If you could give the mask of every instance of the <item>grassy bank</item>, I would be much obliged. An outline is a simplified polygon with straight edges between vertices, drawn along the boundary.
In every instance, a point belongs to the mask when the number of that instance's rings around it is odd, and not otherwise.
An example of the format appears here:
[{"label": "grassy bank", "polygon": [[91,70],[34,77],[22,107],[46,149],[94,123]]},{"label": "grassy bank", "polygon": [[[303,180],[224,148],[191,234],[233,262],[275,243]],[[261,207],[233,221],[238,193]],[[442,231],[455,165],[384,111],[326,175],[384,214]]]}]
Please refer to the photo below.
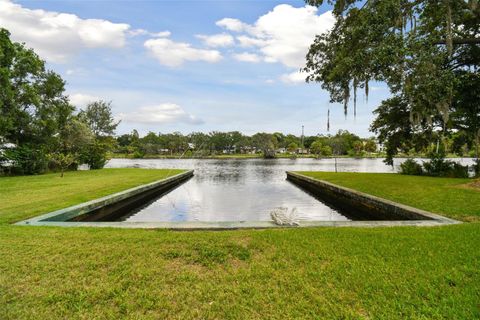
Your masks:
[{"label": "grassy bank", "polygon": [[[0,178],[0,279],[0,319],[266,319],[372,319],[472,319],[480,317],[480,252],[480,223],[474,223],[432,228],[334,228],[251,230],[220,232],[177,232],[157,230],[141,230],[12,226],[8,224],[57,206],[76,203],[156,179],[164,175],[166,171],[132,169],[80,172],[77,180],[67,183],[52,176]],[[22,210],[4,204],[19,200],[24,203]],[[48,200],[38,199],[39,194],[48,195]],[[354,176],[350,179],[365,180],[365,176]]]},{"label": "grassy bank", "polygon": [[0,177],[0,223],[14,222],[59,209],[101,197],[143,184],[155,181],[182,172],[182,170],[152,170],[130,169],[104,169],[100,170],[67,172],[63,178],[56,173],[32,176],[8,177]]},{"label": "grassy bank", "polygon": [[327,172],[299,172],[314,178],[330,182],[404,204],[465,221],[480,221],[480,186],[476,186],[475,180],[470,179],[444,178],[412,176],[395,174],[365,173],[353,173],[343,172],[339,173]]}]

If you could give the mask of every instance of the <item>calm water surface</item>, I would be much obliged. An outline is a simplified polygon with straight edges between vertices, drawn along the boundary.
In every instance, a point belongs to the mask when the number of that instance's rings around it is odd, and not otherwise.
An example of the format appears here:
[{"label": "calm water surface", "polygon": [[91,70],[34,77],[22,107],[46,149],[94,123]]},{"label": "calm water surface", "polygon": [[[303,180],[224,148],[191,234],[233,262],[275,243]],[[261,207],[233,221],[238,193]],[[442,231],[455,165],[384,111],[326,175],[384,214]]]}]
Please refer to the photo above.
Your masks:
[{"label": "calm water surface", "polygon": [[[172,159],[111,159],[105,167],[114,168],[171,168],[194,169],[194,177],[167,194],[130,213],[123,221],[135,222],[174,221],[270,221],[270,212],[277,207],[296,208],[300,220],[344,221],[349,219],[334,208],[323,203],[285,179],[285,171],[335,171],[335,163],[333,159],[275,159],[271,160],[257,159],[228,160]],[[348,159],[337,159],[337,171],[352,172],[395,172],[402,160],[397,159],[393,168],[384,164],[381,159]],[[471,159],[458,159],[463,164],[470,163]]]}]

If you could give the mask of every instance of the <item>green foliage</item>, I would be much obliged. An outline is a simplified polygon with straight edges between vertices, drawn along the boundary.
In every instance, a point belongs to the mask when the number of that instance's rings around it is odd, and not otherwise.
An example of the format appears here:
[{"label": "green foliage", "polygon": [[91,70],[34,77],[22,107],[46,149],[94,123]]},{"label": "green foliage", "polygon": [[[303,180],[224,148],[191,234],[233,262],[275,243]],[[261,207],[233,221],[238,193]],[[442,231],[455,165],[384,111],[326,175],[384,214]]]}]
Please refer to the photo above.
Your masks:
[{"label": "green foliage", "polygon": [[[184,136],[181,132],[167,133],[158,133],[150,132],[141,139],[135,130],[130,134],[124,134],[116,138],[116,145],[114,150],[115,154],[123,154],[149,157],[179,156],[191,149],[191,157],[226,156],[231,155],[240,156],[263,152],[265,147],[272,153],[278,148],[285,148],[290,152],[294,152],[298,149],[301,138],[291,134],[284,135],[278,132],[272,134],[266,133],[259,133],[252,136],[246,136],[237,131],[229,132],[222,132],[214,131],[207,134],[199,132],[194,132]],[[331,156],[335,151],[336,155],[350,155],[360,156],[364,155],[364,149],[370,145],[370,150],[376,150],[376,142],[372,139],[362,139],[358,136],[345,130],[340,130],[334,135],[320,135],[304,137],[305,147],[309,148],[310,153],[325,156]],[[361,152],[354,152],[355,145],[362,148]]]},{"label": "green foliage", "polygon": [[332,153],[332,148],[330,146],[326,145],[327,146],[322,146],[320,153],[322,156],[326,156],[327,157],[332,156],[333,152]]},{"label": "green foliage", "polygon": [[459,164],[452,161],[445,160],[445,152],[443,147],[440,147],[438,151],[432,151],[429,156],[431,161],[424,162],[423,166],[425,174],[430,176],[445,177],[464,178],[468,178],[468,167]]},{"label": "green foliage", "polygon": [[287,147],[287,150],[291,153],[293,153],[297,151],[298,147],[298,146],[295,142],[291,142]]},{"label": "green foliage", "polygon": [[377,145],[374,139],[367,139],[364,144],[364,149],[366,152],[373,153],[377,151]]},{"label": "green foliage", "polygon": [[107,151],[112,147],[109,143],[105,141],[94,140],[93,142],[84,147],[79,157],[80,161],[83,163],[88,164],[90,169],[99,169],[103,168],[107,161]]},{"label": "green foliage", "polygon": [[321,140],[316,140],[310,145],[310,149],[311,153],[315,154],[317,155],[321,153],[323,147],[322,142]]},{"label": "green foliage", "polygon": [[[354,113],[356,113],[357,89],[364,89],[368,99],[370,81],[385,82],[394,96],[382,102],[376,111],[377,117],[371,129],[378,134],[380,142],[386,144],[387,156],[386,162],[391,164],[393,156],[403,149],[423,149],[426,143],[436,140],[438,135],[447,135],[458,130],[466,132],[469,148],[474,143],[478,151],[480,136],[480,77],[478,71],[480,63],[480,7],[477,1],[406,1],[394,0],[374,1],[345,0],[327,2],[334,5],[335,25],[329,32],[317,36],[310,48],[304,70],[308,73],[307,81],[321,82],[322,87],[330,93],[331,102],[343,103],[346,115],[349,102],[353,96]],[[326,1],[318,0],[306,0],[313,5],[322,5]]]},{"label": "green foliage", "polygon": [[480,178],[480,159],[476,158],[478,159],[475,159],[475,162],[473,167],[474,171],[474,174],[476,178]]},{"label": "green foliage", "polygon": [[403,162],[400,166],[400,173],[406,175],[422,175],[423,173],[422,165],[418,163],[413,159],[407,159],[407,160]]},{"label": "green foliage", "polygon": [[[412,110],[404,97],[397,96],[392,98],[382,101],[381,105],[374,111],[376,118],[371,125],[370,130],[376,133],[380,142],[385,144],[386,157],[385,162],[390,165],[393,165],[393,158],[399,151],[407,154],[412,150],[419,152],[428,147],[435,136],[432,130],[422,130],[421,127],[426,123],[424,119],[417,126],[413,126],[410,120]],[[438,120],[438,117],[431,120],[434,121]]]},{"label": "green foliage", "polygon": [[135,152],[134,150],[133,157],[133,158],[138,159],[144,158],[145,155],[146,154],[138,150],[136,150]]},{"label": "green foliage", "polygon": [[69,167],[76,162],[77,159],[75,155],[70,153],[54,153],[48,155],[48,158],[60,168],[61,172],[61,177],[65,176],[64,175],[64,171]]},{"label": "green foliage", "polygon": [[10,40],[8,31],[0,28],[0,135],[5,143],[15,144],[15,148],[5,153],[6,163],[13,162],[13,168],[3,168],[3,170],[18,174],[31,174],[40,173],[46,170],[47,154],[54,151],[58,146],[60,140],[59,136],[62,129],[69,120],[74,109],[68,102],[67,98],[64,94],[64,82],[59,75],[45,69],[45,63],[31,49],[27,49],[23,44],[15,43]]},{"label": "green foliage", "polygon": [[112,106],[111,102],[107,102],[100,100],[88,104],[85,110],[80,111],[79,116],[80,120],[86,123],[90,128],[96,137],[106,136],[110,136],[114,134],[119,122],[115,122],[112,112]]},{"label": "green foliage", "polygon": [[5,160],[11,164],[4,167],[4,171],[8,174],[19,175],[28,175],[42,173],[47,170],[48,162],[48,158],[46,154],[45,150],[41,149],[34,145],[28,144],[23,144],[14,148],[8,149],[4,151],[5,155]]},{"label": "green foliage", "polygon": [[84,160],[92,168],[101,168],[106,162],[106,152],[111,147],[111,143],[104,136],[112,134],[118,123],[114,123],[111,111],[111,104],[101,101],[89,104],[85,111],[80,112],[77,118],[73,113],[74,107],[70,105],[64,93],[65,82],[57,74],[45,70],[45,64],[31,49],[27,49],[21,44],[11,42],[7,31],[0,28],[0,81],[2,85],[0,92],[0,135],[4,143],[10,143],[15,146],[5,151],[0,166],[4,166],[3,171],[15,174],[33,174],[45,172],[49,159],[54,169],[59,168],[62,172],[74,164]]},{"label": "green foliage", "polygon": [[[459,80],[455,89],[458,93],[453,101],[452,107],[451,122],[452,127],[458,131],[457,136],[461,142],[461,147],[465,146],[474,150],[475,150],[474,156],[479,159],[480,137],[480,76],[479,72],[473,73],[458,71]],[[459,148],[457,148],[460,152],[464,152]]]},{"label": "green foliage", "polygon": [[257,150],[261,150],[262,151],[265,158],[274,158],[275,156],[275,151],[278,146],[278,142],[276,137],[272,134],[264,133],[258,133],[252,136],[252,144]]}]

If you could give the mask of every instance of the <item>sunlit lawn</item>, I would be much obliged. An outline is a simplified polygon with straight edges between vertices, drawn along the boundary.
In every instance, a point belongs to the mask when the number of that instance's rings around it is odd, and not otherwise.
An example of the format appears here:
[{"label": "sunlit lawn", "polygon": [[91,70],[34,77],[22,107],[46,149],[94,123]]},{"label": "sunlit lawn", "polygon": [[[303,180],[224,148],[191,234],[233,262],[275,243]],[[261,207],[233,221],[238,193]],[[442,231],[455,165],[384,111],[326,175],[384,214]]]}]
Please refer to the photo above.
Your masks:
[{"label": "sunlit lawn", "polygon": [[480,187],[474,187],[473,179],[444,178],[413,176],[394,174],[370,173],[356,173],[342,172],[338,173],[330,172],[299,172],[317,179],[324,180],[350,188],[408,205],[429,211],[442,214],[457,219],[469,221],[480,221]]},{"label": "sunlit lawn", "polygon": [[[474,319],[480,317],[480,224],[475,223],[429,228],[404,227],[388,228],[331,228],[180,232],[157,230],[140,230],[88,228],[31,227],[13,226],[8,224],[31,216],[165,177],[165,171],[133,169],[70,173],[63,180],[54,175],[0,179],[0,319],[312,319]],[[420,203],[431,209],[437,208],[438,197],[427,192],[422,195],[431,199]],[[374,176],[352,175],[348,180],[370,181]],[[402,190],[414,197],[409,188],[397,188],[393,194],[400,199]],[[420,178],[416,183],[426,189],[431,188],[431,182]],[[467,216],[475,215],[475,205],[465,204]],[[373,193],[379,192],[373,182],[367,184]],[[401,181],[404,177],[396,175],[390,177],[392,182]]]}]

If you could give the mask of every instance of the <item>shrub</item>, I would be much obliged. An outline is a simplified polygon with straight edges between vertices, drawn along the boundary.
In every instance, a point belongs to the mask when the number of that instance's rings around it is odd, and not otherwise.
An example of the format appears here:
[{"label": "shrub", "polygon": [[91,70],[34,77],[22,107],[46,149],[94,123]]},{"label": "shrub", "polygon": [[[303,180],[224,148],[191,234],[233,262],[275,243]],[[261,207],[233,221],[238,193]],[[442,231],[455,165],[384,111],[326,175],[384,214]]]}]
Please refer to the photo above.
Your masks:
[{"label": "shrub", "polygon": [[48,158],[43,150],[37,149],[28,145],[22,145],[5,151],[4,158],[3,162],[8,163],[8,167],[5,167],[5,172],[8,172],[12,174],[22,174],[29,175],[42,173],[47,170],[48,162]]},{"label": "shrub", "polygon": [[332,148],[329,146],[326,145],[321,148],[321,155],[324,156],[332,156]]},{"label": "shrub", "polygon": [[469,177],[468,170],[468,166],[463,166],[457,163],[453,163],[453,165],[449,173],[451,173],[447,176],[451,177],[458,178],[467,178]]},{"label": "shrub", "polygon": [[474,172],[474,176],[478,178],[479,176],[480,178],[480,159],[475,159],[474,162],[473,168]]},{"label": "shrub", "polygon": [[423,173],[422,166],[414,160],[412,159],[408,159],[400,165],[400,172],[401,174],[410,175],[422,175]]},{"label": "shrub", "polygon": [[468,178],[468,166],[463,166],[457,163],[451,161],[445,160],[445,153],[441,152],[435,153],[432,152],[430,155],[430,161],[424,163],[423,165],[426,175],[433,176],[443,177],[460,178]]},{"label": "shrub", "polygon": [[431,151],[429,154],[430,161],[424,162],[423,166],[426,175],[433,176],[447,176],[450,171],[451,171],[453,166],[453,162],[445,160],[446,155],[444,149],[440,148],[439,152]]},{"label": "shrub", "polygon": [[133,158],[138,159],[144,158],[145,154],[142,152],[138,150],[136,150],[133,154]]},{"label": "shrub", "polygon": [[90,144],[83,150],[81,156],[80,154],[80,159],[82,163],[88,164],[90,169],[99,169],[103,168],[107,161],[107,157],[108,145],[97,141]]}]

